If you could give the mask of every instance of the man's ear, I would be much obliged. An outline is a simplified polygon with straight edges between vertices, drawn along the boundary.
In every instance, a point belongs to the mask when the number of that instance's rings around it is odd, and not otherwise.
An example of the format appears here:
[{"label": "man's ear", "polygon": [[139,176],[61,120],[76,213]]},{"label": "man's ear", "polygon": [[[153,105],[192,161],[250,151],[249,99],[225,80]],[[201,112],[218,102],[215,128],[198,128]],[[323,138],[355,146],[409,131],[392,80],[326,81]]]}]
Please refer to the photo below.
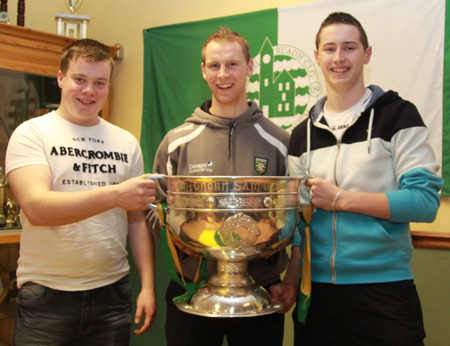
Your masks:
[{"label": "man's ear", "polygon": [[205,65],[203,61],[201,64],[202,75],[205,80],[206,80]]},{"label": "man's ear", "polygon": [[249,78],[253,73],[254,65],[254,60],[252,59],[250,59],[247,65],[248,67],[248,74],[247,74]]},{"label": "man's ear", "polygon": [[371,58],[372,52],[372,46],[370,46],[366,49],[365,54],[364,64],[368,64]]},{"label": "man's ear", "polygon": [[62,81],[64,77],[63,73],[59,70],[57,74],[57,82],[59,87],[62,88]]},{"label": "man's ear", "polygon": [[319,59],[318,58],[318,54],[317,50],[314,50],[314,56],[317,64],[320,66]]}]

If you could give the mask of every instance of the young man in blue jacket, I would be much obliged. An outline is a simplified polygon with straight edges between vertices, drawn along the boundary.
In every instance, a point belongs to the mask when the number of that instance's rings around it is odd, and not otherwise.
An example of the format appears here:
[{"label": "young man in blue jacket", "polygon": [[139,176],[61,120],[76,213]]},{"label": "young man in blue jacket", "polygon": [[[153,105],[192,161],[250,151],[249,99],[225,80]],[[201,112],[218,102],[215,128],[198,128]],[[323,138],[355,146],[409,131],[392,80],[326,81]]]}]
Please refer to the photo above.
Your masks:
[{"label": "young man in blue jacket", "polygon": [[295,323],[295,345],[409,345],[422,345],[425,335],[419,298],[414,283],[410,263],[413,250],[410,234],[409,222],[433,222],[441,201],[439,194],[443,181],[437,174],[439,166],[428,140],[428,131],[416,107],[411,103],[400,98],[395,91],[385,92],[377,86],[365,87],[363,67],[369,63],[372,51],[365,32],[358,20],[348,13],[331,13],[322,24],[317,35],[315,56],[325,78],[327,95],[312,108],[308,118],[293,131],[288,151],[290,175],[311,175],[302,196],[316,208],[311,223],[311,255],[312,289],[311,303],[305,324]]}]

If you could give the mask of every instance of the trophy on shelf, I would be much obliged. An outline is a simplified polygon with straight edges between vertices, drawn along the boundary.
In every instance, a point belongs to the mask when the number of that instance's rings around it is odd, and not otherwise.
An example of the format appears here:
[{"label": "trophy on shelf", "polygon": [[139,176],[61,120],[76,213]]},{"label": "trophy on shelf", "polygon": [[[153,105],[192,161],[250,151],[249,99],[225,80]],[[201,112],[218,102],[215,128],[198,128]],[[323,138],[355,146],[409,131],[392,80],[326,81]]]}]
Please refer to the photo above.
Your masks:
[{"label": "trophy on shelf", "polygon": [[4,173],[4,170],[2,166],[0,166],[0,228],[4,228],[8,229],[20,227],[20,220],[19,213],[20,209],[18,203],[14,200],[8,197],[7,189],[8,183]]},{"label": "trophy on shelf", "polygon": [[17,202],[13,201],[9,198],[8,198],[4,208],[6,226],[9,228],[15,228],[20,227],[19,207]]},{"label": "trophy on shelf", "polygon": [[267,291],[256,283],[247,271],[248,261],[273,255],[290,243],[299,219],[299,189],[302,178],[291,177],[227,176],[160,176],[149,178],[164,178],[167,184],[167,207],[148,205],[160,211],[160,218],[166,225],[168,232],[168,240],[180,243],[189,250],[201,256],[203,260],[212,259],[217,261],[217,272],[211,276],[206,284],[200,286],[190,299],[177,302],[177,307],[183,311],[200,316],[213,317],[246,317],[266,315],[283,309],[283,305],[279,303],[273,304]]},{"label": "trophy on shelf", "polygon": [[74,14],[81,4],[82,2],[82,0],[65,0],[65,2],[71,13]]},{"label": "trophy on shelf", "polygon": [[71,14],[59,13],[55,14],[55,18],[57,19],[57,34],[60,35],[76,38],[87,38],[87,24],[90,19],[90,16],[84,15],[74,14],[80,6],[83,0],[64,0]]}]

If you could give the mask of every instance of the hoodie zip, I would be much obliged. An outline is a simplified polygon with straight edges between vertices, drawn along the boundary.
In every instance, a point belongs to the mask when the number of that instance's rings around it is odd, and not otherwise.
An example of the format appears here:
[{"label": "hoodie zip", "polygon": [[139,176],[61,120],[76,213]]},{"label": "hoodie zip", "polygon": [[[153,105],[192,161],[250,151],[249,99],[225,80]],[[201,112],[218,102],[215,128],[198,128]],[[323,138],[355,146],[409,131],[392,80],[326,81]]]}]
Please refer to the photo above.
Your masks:
[{"label": "hoodie zip", "polygon": [[[337,232],[336,228],[337,216],[337,212],[334,212],[333,217],[332,229],[333,235],[333,248],[331,257],[330,262],[330,267],[332,274],[332,278],[331,283],[335,284],[336,278],[335,261],[337,250]],[[315,126],[313,121],[308,117],[307,130],[307,174],[311,176],[310,170],[311,160],[310,156],[311,148],[311,127]],[[334,167],[334,179],[337,186],[338,186],[337,177],[337,167],[338,159],[340,152],[341,144],[341,140],[345,132],[345,130],[342,134],[340,139],[336,138],[337,142],[336,144],[337,148],[337,153],[335,158]],[[333,133],[327,126],[320,126],[320,128]]]},{"label": "hoodie zip", "polygon": [[228,160],[232,159],[231,158],[231,140],[234,130],[234,129],[236,125],[236,121],[234,121],[229,123],[229,130],[228,143],[229,155]]},{"label": "hoodie zip", "polygon": [[[319,119],[323,113],[324,101],[318,103],[321,114],[315,113],[317,105],[312,109],[306,127],[307,134],[306,163],[306,171],[308,175],[311,175],[311,138],[312,126],[314,126],[332,132],[328,127],[323,124],[314,122]],[[379,98],[383,97],[383,101],[385,103],[399,96],[397,94],[392,92],[386,97],[384,97],[385,93],[380,90],[383,93],[377,92],[376,98],[376,102],[369,103],[367,106],[349,127],[353,126],[355,122],[359,119],[362,113],[370,110],[369,120],[367,132],[367,149],[369,156],[371,153],[371,143],[375,109]],[[336,272],[335,263],[337,252],[337,212],[334,212],[332,224],[333,238],[333,248],[330,263],[330,268],[332,276],[331,283],[335,284],[337,275]],[[346,131],[343,132],[340,139],[337,139],[337,149],[338,149],[334,165],[334,177],[336,186],[339,186],[337,179],[337,168],[338,158],[340,154],[341,146],[341,140]],[[371,96],[375,95],[376,89],[370,89],[375,93]]]},{"label": "hoodie zip", "polygon": [[[337,231],[336,227],[337,221],[337,213],[338,212],[334,211],[333,220],[333,249],[330,263],[332,275],[332,280],[330,282],[334,284],[336,280],[336,276],[335,261],[337,250]],[[337,180],[337,165],[341,147],[341,139],[337,139],[337,152],[334,165],[334,177],[336,185],[339,186]],[[342,138],[345,132],[344,132],[341,137]]]},{"label": "hoodie zip", "polygon": [[[332,229],[333,235],[333,249],[330,261],[330,267],[332,275],[331,283],[335,283],[336,279],[336,275],[335,262],[337,251],[337,231],[336,227],[337,221],[337,213],[335,210],[333,217]],[[315,126],[311,118],[308,118],[307,129],[307,174],[310,175],[310,170],[311,160],[310,156],[311,146],[311,126]],[[341,146],[341,140],[347,130],[347,128],[342,134],[340,139],[337,139],[337,152],[334,164],[334,179],[337,187],[339,185],[337,179],[337,168],[338,158],[340,154]],[[370,113],[368,129],[367,144],[368,153],[370,154],[371,144],[371,138],[373,122],[374,114],[374,108],[372,108]],[[349,127],[350,127],[358,120],[360,116],[358,116],[352,123]],[[333,131],[326,127],[321,127],[323,128],[331,132]]]}]

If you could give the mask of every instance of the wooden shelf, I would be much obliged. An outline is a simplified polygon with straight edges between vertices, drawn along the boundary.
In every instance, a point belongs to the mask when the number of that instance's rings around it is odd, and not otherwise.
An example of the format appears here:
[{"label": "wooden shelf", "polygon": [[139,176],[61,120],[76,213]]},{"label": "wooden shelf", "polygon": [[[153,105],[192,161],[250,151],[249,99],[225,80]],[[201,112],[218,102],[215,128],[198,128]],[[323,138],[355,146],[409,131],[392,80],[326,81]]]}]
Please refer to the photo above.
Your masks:
[{"label": "wooden shelf", "polygon": [[414,247],[433,248],[450,249],[450,232],[440,232],[418,231],[411,231],[412,240]]},{"label": "wooden shelf", "polygon": [[[23,27],[8,24],[0,23],[0,68],[53,77],[57,74],[59,67],[60,56],[64,47],[77,39],[39,31]],[[108,46],[114,58],[118,56],[119,48],[114,46]]]},{"label": "wooden shelf", "polygon": [[19,229],[0,229],[0,244],[7,244],[20,243],[20,238],[21,230]]},{"label": "wooden shelf", "polygon": [[17,292],[16,291],[12,292],[10,287],[14,287],[15,282],[11,281],[17,268],[17,264],[19,253],[20,230],[11,230],[0,229],[0,262],[2,270],[1,273],[1,277],[3,288],[7,287],[7,289],[2,292],[0,306],[0,340],[12,344],[13,333],[15,321],[15,309],[16,305],[15,300]]}]

